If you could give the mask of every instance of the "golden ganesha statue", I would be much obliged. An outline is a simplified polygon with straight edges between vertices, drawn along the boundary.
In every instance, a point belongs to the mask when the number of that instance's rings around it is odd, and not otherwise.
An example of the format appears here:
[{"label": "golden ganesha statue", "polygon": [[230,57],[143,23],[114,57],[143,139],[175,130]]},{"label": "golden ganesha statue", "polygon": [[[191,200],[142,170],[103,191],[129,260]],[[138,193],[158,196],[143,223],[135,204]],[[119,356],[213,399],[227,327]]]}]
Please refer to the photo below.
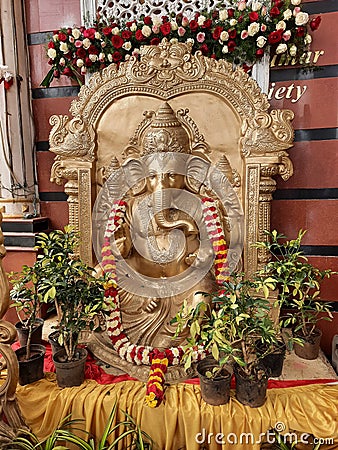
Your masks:
[{"label": "golden ganesha statue", "polygon": [[[119,164],[116,159],[111,163],[111,172],[96,201],[93,217],[94,248],[103,270],[109,273],[112,281],[111,287],[106,291],[106,303],[111,312],[106,321],[106,331],[100,335],[95,335],[90,344],[101,359],[125,371],[142,379],[141,365],[149,363],[153,350],[171,349],[174,366],[179,360],[184,334],[174,339],[175,329],[170,323],[186,299],[189,304],[197,304],[201,299],[201,292],[214,292],[239,262],[242,249],[242,212],[240,204],[232,185],[234,173],[225,155],[217,166],[212,166],[207,154],[211,151],[201,135],[194,139],[197,127],[185,110],[174,112],[168,103],[164,103],[156,112],[146,112],[145,117],[123,153],[123,164]],[[183,376],[175,373],[172,379]]]}]

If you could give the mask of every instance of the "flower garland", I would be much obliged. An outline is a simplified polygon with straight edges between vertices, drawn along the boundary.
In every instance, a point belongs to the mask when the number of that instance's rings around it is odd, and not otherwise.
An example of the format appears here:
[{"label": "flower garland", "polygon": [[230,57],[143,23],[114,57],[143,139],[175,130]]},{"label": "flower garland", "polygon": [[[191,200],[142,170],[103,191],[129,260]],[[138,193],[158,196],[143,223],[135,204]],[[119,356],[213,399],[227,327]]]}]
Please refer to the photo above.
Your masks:
[{"label": "flower garland", "polygon": [[134,20],[124,23],[113,19],[109,21],[98,13],[96,23],[90,28],[83,27],[63,28],[55,32],[47,47],[48,62],[52,67],[40,85],[48,87],[54,78],[58,79],[62,75],[75,79],[81,84],[83,75],[89,72],[97,72],[112,63],[119,63],[133,56],[139,56],[141,45],[158,45],[164,37],[173,42],[191,42],[193,53],[199,50],[203,55],[216,59],[225,59],[243,66],[246,71],[270,49],[271,56],[280,55],[287,61],[297,62],[306,66],[306,58],[302,58],[312,41],[310,31],[316,31],[321,21],[320,15],[310,20],[308,14],[301,9],[301,0],[254,0],[250,1],[241,0],[229,8],[215,10],[209,13],[196,13],[192,21],[183,15],[157,17],[145,16],[140,21]]},{"label": "flower garland", "polygon": [[0,65],[0,85],[3,81],[5,90],[9,90],[10,88],[13,84],[14,80],[14,76],[12,72],[8,69],[8,66]]},{"label": "flower garland", "polygon": [[[125,201],[118,200],[113,203],[111,212],[106,227],[102,249],[102,266],[105,273],[109,273],[109,278],[105,285],[104,309],[111,312],[106,320],[107,328],[107,333],[115,350],[121,358],[128,362],[138,365],[151,365],[146,390],[146,402],[149,407],[156,407],[163,401],[164,392],[165,374],[168,366],[179,365],[184,354],[183,346],[174,347],[161,351],[150,346],[141,346],[131,343],[123,329],[121,318],[119,300],[115,258],[112,252],[110,242],[111,236],[119,230],[125,221],[126,209],[127,205]],[[217,210],[215,201],[211,198],[203,198],[202,203],[203,216],[207,231],[215,253],[214,265],[216,282],[220,285],[229,277],[229,269],[227,261],[227,247]],[[206,355],[204,348],[200,346],[194,351],[192,360],[196,362]]]}]

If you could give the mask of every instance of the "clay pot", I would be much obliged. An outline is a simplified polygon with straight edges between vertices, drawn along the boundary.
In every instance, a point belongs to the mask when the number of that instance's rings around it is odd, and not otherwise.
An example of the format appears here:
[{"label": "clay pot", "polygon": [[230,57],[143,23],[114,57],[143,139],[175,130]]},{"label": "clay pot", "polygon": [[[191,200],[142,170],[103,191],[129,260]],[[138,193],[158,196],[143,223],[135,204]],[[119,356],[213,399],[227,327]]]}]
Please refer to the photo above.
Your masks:
[{"label": "clay pot", "polygon": [[223,369],[221,373],[214,378],[210,378],[205,375],[209,370],[211,373],[213,368],[218,366],[217,362],[212,358],[207,357],[201,361],[197,365],[197,371],[200,382],[201,394],[203,400],[207,403],[215,406],[222,405],[228,403],[230,396],[230,385],[232,374],[225,369]]},{"label": "clay pot", "polygon": [[[35,321],[35,325],[34,325],[31,337],[31,344],[40,344],[41,346],[42,340],[42,332],[44,321],[43,319],[39,318],[38,317]],[[17,332],[20,345],[22,347],[26,346],[29,332],[28,328],[23,327],[22,323],[18,321],[15,325]]]},{"label": "clay pot", "polygon": [[307,338],[300,336],[304,341],[304,346],[297,343],[294,344],[294,350],[296,355],[303,359],[312,360],[317,358],[319,354],[321,337],[322,336],[322,332],[320,329],[316,328],[311,336]]},{"label": "clay pot", "polygon": [[58,386],[62,388],[67,387],[77,386],[81,385],[84,381],[85,377],[85,364],[87,357],[88,353],[86,349],[82,348],[77,348],[75,355],[75,359],[71,361],[66,361],[66,353],[64,349],[59,350],[53,357],[53,361],[56,369],[56,377]]},{"label": "clay pot", "polygon": [[266,398],[266,394],[268,382],[268,377],[263,367],[257,370],[256,375],[247,376],[239,366],[235,366],[235,371],[234,369],[236,384],[236,397],[238,401],[244,405],[249,406],[253,408],[262,406],[265,402]]},{"label": "clay pot", "polygon": [[25,359],[26,355],[27,347],[21,347],[15,351],[18,360],[19,366],[19,381],[20,385],[24,385],[32,383],[41,379],[44,377],[44,373],[43,369],[44,365],[44,358],[46,349],[43,345],[35,344],[31,344],[30,349],[31,353],[31,357],[27,360]]}]

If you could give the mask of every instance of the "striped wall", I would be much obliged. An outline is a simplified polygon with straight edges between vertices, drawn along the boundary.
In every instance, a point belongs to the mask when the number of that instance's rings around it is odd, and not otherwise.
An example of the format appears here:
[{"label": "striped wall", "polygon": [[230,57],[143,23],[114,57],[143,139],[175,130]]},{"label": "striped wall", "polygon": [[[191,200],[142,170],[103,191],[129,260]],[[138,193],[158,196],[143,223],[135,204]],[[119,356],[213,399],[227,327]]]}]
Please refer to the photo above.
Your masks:
[{"label": "striped wall", "polygon": [[[271,71],[270,93],[272,108],[286,108],[294,111],[295,145],[289,152],[295,168],[295,175],[287,182],[279,180],[272,207],[272,226],[290,237],[295,237],[299,228],[308,229],[304,242],[304,251],[310,256],[310,261],[322,268],[331,268],[338,271],[338,234],[337,230],[338,200],[338,42],[331,31],[337,27],[338,19],[338,0],[322,0],[312,1],[304,0],[304,8],[311,14],[322,16],[322,22],[314,37],[313,52],[309,57],[312,62],[315,58],[316,70],[305,73],[295,67],[273,67]],[[79,0],[26,0],[26,9],[29,49],[31,64],[33,104],[36,133],[36,141],[39,189],[41,204],[41,213],[50,218],[52,228],[61,228],[68,222],[68,209],[63,187],[49,182],[50,169],[54,156],[48,151],[49,117],[53,114],[67,114],[71,102],[78,93],[78,87],[64,77],[52,83],[50,88],[44,89],[39,86],[47,70],[44,47],[53,31],[63,26],[72,26],[81,22]],[[334,322],[322,322],[321,326],[324,330],[323,347],[326,353],[330,355],[332,336],[338,332],[338,278],[324,282],[322,297],[327,300],[337,301]]]}]

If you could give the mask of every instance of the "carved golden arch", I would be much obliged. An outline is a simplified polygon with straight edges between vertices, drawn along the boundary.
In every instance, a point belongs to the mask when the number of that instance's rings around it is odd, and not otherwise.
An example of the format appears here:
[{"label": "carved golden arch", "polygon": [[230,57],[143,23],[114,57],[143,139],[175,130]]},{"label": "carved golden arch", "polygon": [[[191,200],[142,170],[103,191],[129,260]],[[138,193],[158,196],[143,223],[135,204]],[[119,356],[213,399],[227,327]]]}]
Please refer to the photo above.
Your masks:
[{"label": "carved golden arch", "polygon": [[274,110],[268,113],[269,105],[266,95],[261,92],[256,82],[240,68],[233,70],[231,63],[206,58],[199,52],[192,55],[190,45],[181,43],[170,43],[164,40],[159,46],[142,47],[140,59],[132,57],[118,67],[114,64],[92,76],[87,85],[82,87],[77,99],[73,101],[70,109],[73,119],[66,116],[52,116],[50,122],[53,127],[50,134],[50,150],[57,155],[51,171],[51,180],[60,183],[66,179],[65,189],[69,204],[69,222],[79,229],[82,237],[80,253],[85,260],[92,262],[92,251],[91,216],[93,204],[102,181],[102,173],[121,153],[135,129],[135,124],[141,123],[143,110],[152,109],[164,101],[168,101],[175,109],[189,107],[190,115],[203,133],[212,150],[211,160],[216,163],[225,154],[233,168],[240,176],[241,185],[236,188],[244,210],[245,222],[244,251],[243,255],[244,269],[248,275],[264,264],[268,256],[252,247],[252,243],[263,238],[263,230],[270,229],[270,204],[276,183],[272,176],[279,174],[286,181],[294,171],[286,150],[292,146],[293,134],[291,123],[294,114],[288,110]]}]

